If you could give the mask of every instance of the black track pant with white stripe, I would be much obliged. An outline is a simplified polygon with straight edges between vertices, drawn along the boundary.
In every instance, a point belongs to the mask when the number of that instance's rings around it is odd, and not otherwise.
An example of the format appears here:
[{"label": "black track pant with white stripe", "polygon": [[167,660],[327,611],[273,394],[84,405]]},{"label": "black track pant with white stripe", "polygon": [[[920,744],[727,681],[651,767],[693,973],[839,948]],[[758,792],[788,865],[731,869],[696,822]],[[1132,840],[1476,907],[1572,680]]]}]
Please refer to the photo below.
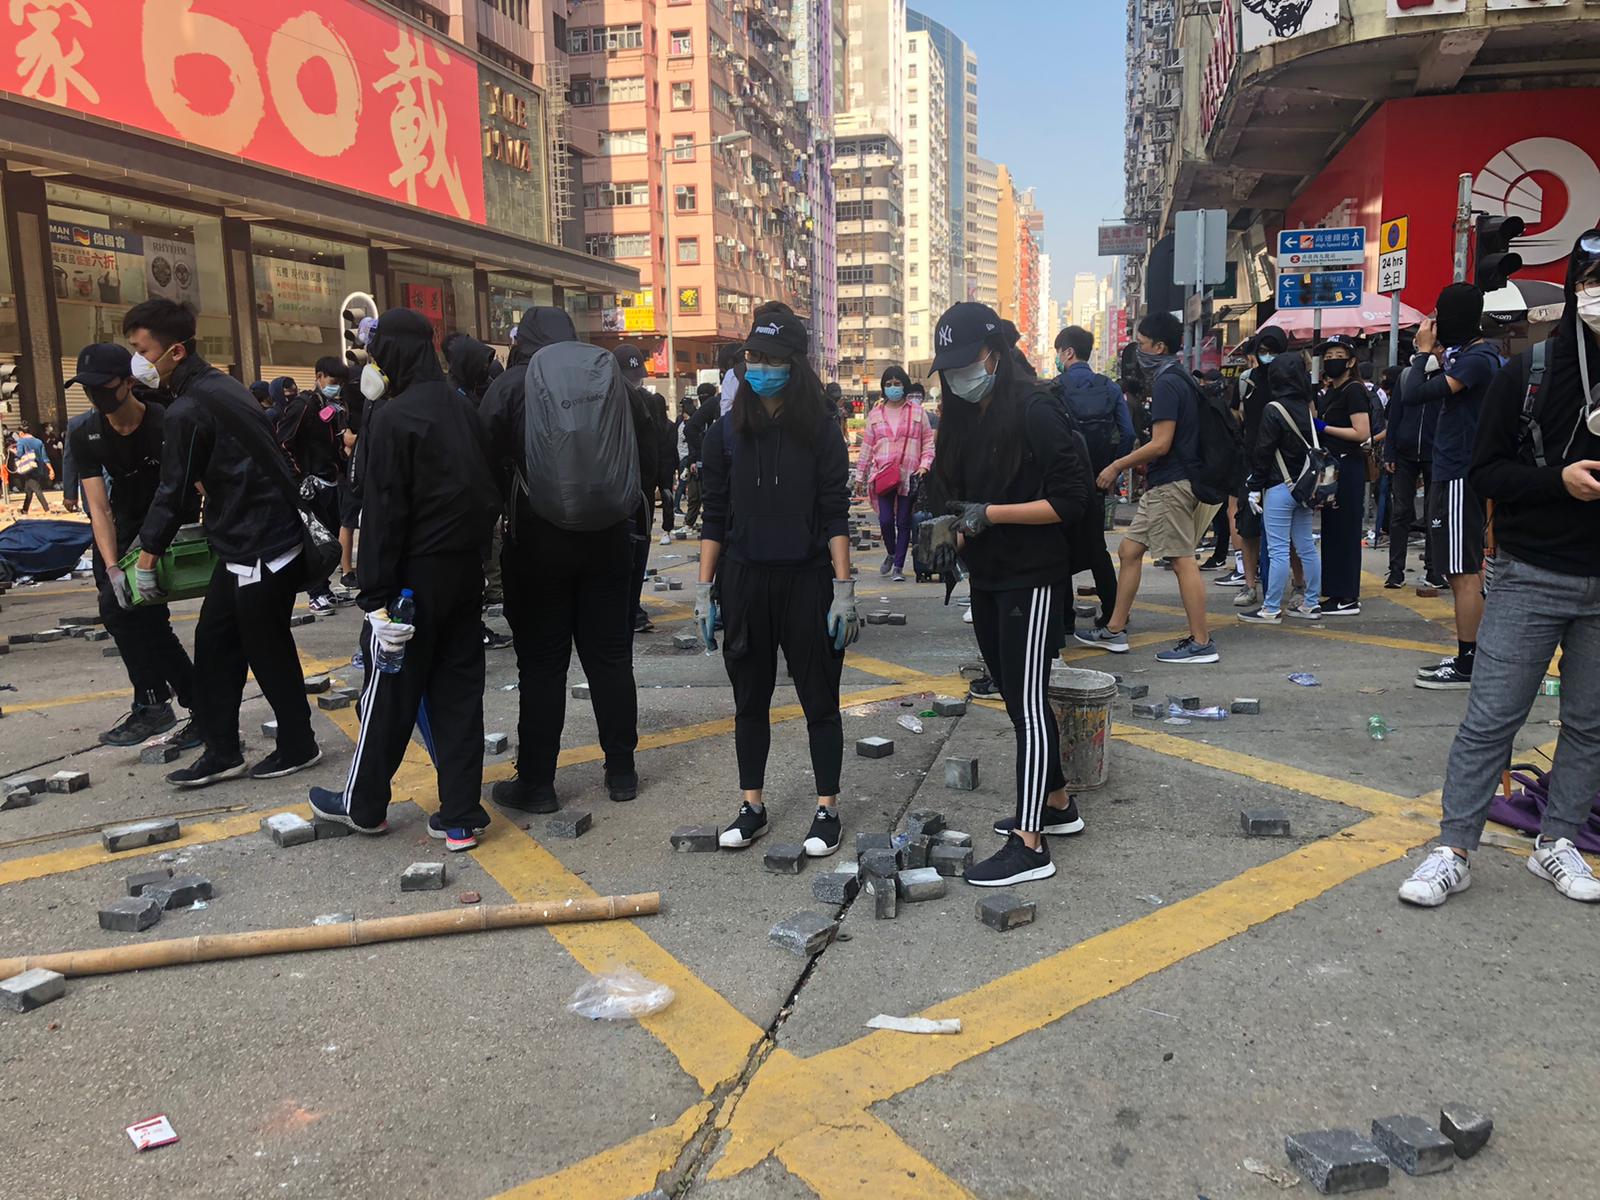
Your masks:
[{"label": "black track pant with white stripe", "polygon": [[483,701],[485,666],[481,627],[483,576],[481,557],[475,550],[459,554],[415,557],[402,564],[401,580],[415,592],[415,634],[407,644],[402,670],[388,675],[376,669],[371,626],[363,621],[361,645],[367,672],[360,705],[360,732],[346,786],[350,814],[360,825],[373,826],[385,819],[393,776],[400,766],[418,718],[419,704],[426,699],[437,764],[439,816],[446,827],[487,828],[490,819],[480,802],[483,762]]},{"label": "black track pant with white stripe", "polygon": [[1070,594],[1070,579],[1057,584],[1008,591],[987,591],[974,587],[971,593],[974,631],[989,674],[1002,696],[1016,735],[1017,821],[1022,832],[1040,831],[1046,795],[1064,786],[1058,726],[1047,696],[1050,669],[1063,643],[1064,606]]}]

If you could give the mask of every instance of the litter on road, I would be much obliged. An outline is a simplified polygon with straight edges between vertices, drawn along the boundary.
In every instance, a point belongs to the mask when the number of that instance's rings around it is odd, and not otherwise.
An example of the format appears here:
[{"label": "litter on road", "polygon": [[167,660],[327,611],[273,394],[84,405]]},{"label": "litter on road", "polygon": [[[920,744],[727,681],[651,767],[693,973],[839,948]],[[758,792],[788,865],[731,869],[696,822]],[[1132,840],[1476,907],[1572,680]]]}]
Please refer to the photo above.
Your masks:
[{"label": "litter on road", "polygon": [[884,1014],[878,1014],[865,1023],[870,1028],[915,1034],[944,1035],[961,1033],[962,1024],[959,1018],[933,1019],[918,1017],[903,1018]]}]

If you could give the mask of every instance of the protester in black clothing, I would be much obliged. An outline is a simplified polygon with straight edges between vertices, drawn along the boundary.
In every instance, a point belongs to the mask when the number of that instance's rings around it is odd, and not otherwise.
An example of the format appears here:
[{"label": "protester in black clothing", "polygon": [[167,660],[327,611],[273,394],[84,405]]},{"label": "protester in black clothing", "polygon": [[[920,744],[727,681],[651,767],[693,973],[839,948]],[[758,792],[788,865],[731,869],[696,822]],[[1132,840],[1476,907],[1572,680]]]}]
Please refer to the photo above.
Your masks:
[{"label": "protester in black clothing", "polygon": [[561,529],[534,513],[516,479],[516,466],[523,457],[526,406],[559,403],[557,396],[527,396],[527,367],[538,351],[550,344],[578,340],[571,318],[562,308],[535,306],[524,311],[507,370],[490,387],[481,410],[491,449],[491,466],[506,503],[507,522],[502,560],[506,615],[514,636],[520,682],[517,777],[494,784],[491,796],[498,805],[528,812],[554,812],[559,806],[554,781],[564,723],[568,666],[575,645],[591,692],[608,793],[615,802],[635,799],[639,787],[633,759],[637,741],[637,697],[632,669],[633,520],[626,520],[594,533]]},{"label": "protester in black clothing", "polygon": [[650,411],[651,394],[641,387],[645,369],[643,353],[632,345],[619,345],[613,353],[628,390],[638,454],[642,498],[634,517],[632,544],[633,604],[632,628],[634,633],[652,632],[654,627],[641,603],[643,584],[648,562],[649,543],[653,524],[653,500],[660,468],[656,426]]},{"label": "protester in black clothing", "polygon": [[[313,787],[309,795],[314,815],[371,834],[386,831],[392,777],[400,766],[423,704],[426,708],[438,783],[439,810],[428,819],[428,833],[454,851],[471,849],[491,819],[480,803],[483,750],[484,649],[476,627],[482,604],[482,562],[500,506],[489,467],[488,446],[473,402],[446,382],[433,345],[433,327],[426,317],[410,309],[393,309],[381,316],[368,344],[372,363],[385,377],[389,395],[367,425],[359,602],[367,617],[360,640],[367,673],[360,704],[361,728],[343,794]],[[409,625],[391,621],[387,613],[406,589],[412,593],[415,612]],[[401,670],[388,674],[377,666],[379,652],[404,652]]]},{"label": "protester in black clothing", "polygon": [[[1417,522],[1416,497],[1419,483],[1424,491],[1424,515],[1429,510],[1428,497],[1431,491],[1433,440],[1443,399],[1435,397],[1419,404],[1416,399],[1426,378],[1425,373],[1408,365],[1400,370],[1390,395],[1387,417],[1388,432],[1384,442],[1384,468],[1391,478],[1391,506],[1389,567],[1385,587],[1392,590],[1405,587],[1410,537]],[[1429,586],[1443,586],[1432,561],[1430,537],[1422,538],[1423,582]]]},{"label": "protester in black clothing", "polygon": [[1360,576],[1366,482],[1364,446],[1372,435],[1372,396],[1356,368],[1357,338],[1337,334],[1317,345],[1316,352],[1322,355],[1322,372],[1326,382],[1317,403],[1317,431],[1340,467],[1336,502],[1322,509],[1321,533],[1323,613],[1327,616],[1360,615]]},{"label": "protester in black clothing", "polygon": [[[1294,497],[1293,488],[1305,465],[1309,447],[1321,445],[1313,387],[1301,355],[1276,356],[1257,385],[1265,390],[1256,441],[1247,449],[1250,467],[1245,508],[1262,519],[1268,552],[1262,559],[1267,571],[1260,607],[1239,615],[1243,622],[1278,625],[1285,612],[1292,618],[1321,621],[1322,562],[1313,532],[1313,511]],[[1298,604],[1288,601],[1291,574],[1291,549],[1298,555],[1305,578],[1305,599]]]},{"label": "protester in black clothing", "polygon": [[492,347],[463,332],[457,331],[446,337],[441,347],[448,368],[448,381],[453,387],[471,400],[475,407],[480,404],[490,385],[503,371]]},{"label": "protester in black clothing", "polygon": [[337,410],[331,422],[338,459],[337,495],[339,536],[341,546],[340,583],[346,590],[353,590],[357,585],[353,569],[354,537],[359,524],[360,503],[351,475],[358,426],[365,401],[346,364],[336,356],[324,356],[315,363],[315,377],[320,403],[325,407],[334,406]]},{"label": "protester in black clothing", "polygon": [[[281,404],[277,407],[274,430],[303,496],[309,491],[309,507],[329,530],[340,528],[339,480],[343,463],[338,404],[318,391],[300,392],[292,381],[280,388],[281,379],[272,385],[279,390]],[[313,614],[329,613],[340,603],[350,603],[349,598],[335,598],[328,577],[307,580],[305,587]]]},{"label": "protester in black clothing", "polygon": [[[160,482],[165,410],[161,405],[146,405],[134,393],[130,351],[117,344],[92,344],[79,353],[77,374],[64,385],[80,384],[94,407],[71,421],[65,462],[76,471],[93,531],[93,565],[102,623],[114,640],[134,691],[132,709],[118,724],[98,737],[103,745],[132,746],[172,730],[178,724],[171,700],[192,711],[195,705],[194,668],[172,628],[167,604],[133,605],[131,583],[118,565],[133,543]],[[183,750],[196,748],[201,742],[193,718],[172,741]],[[198,518],[199,496],[194,495],[183,515],[188,522]]]},{"label": "protester in black clothing", "polygon": [[687,507],[685,513],[685,525],[692,528],[699,525],[703,500],[702,466],[704,440],[708,427],[721,417],[719,388],[711,383],[702,383],[697,387],[698,406],[685,427],[685,439],[688,451],[690,480],[687,489]]},{"label": "protester in black clothing", "polygon": [[[1212,581],[1221,586],[1239,585],[1240,590],[1234,601],[1235,607],[1248,608],[1259,607],[1263,601],[1268,571],[1263,556],[1264,529],[1261,515],[1253,512],[1246,501],[1248,464],[1229,503],[1242,568]],[[1241,348],[1251,365],[1239,376],[1237,410],[1240,417],[1247,457],[1258,441],[1263,408],[1273,398],[1268,378],[1270,365],[1287,350],[1287,336],[1279,326],[1268,325],[1260,328]]]},{"label": "protester in black clothing", "polygon": [[268,383],[269,401],[267,407],[267,414],[275,432],[287,405],[298,393],[298,384],[291,376],[279,376]]},{"label": "protester in black clothing", "polygon": [[967,506],[953,525],[970,576],[972,621],[988,673],[1002,695],[1016,735],[1016,816],[996,822],[995,832],[1009,835],[998,853],[966,869],[967,882],[990,888],[1045,878],[1055,873],[1045,833],[1074,834],[1084,828],[1061,769],[1059,731],[1046,693],[1051,664],[1064,642],[1063,622],[1074,564],[1062,526],[1076,527],[1097,500],[1094,477],[1081,438],[1077,438],[1062,405],[1015,350],[1016,334],[986,305],[964,301],[945,312],[937,323],[934,369],[940,372],[944,412],[934,473],[945,494]]},{"label": "protester in black clothing", "polygon": [[197,787],[245,773],[238,716],[248,670],[278,718],[277,748],[249,770],[253,779],[277,778],[315,764],[322,756],[311,729],[301,666],[289,624],[294,598],[303,583],[303,527],[291,497],[295,488],[268,419],[245,387],[206,362],[196,350],[194,311],[167,298],[153,298],[131,308],[122,325],[135,352],[130,368],[135,379],[149,387],[165,385],[176,398],[166,412],[160,482],[141,527],[135,586],[143,598],[161,600],[154,568],[188,515],[197,489],[204,497],[204,529],[218,562],[200,612],[194,640],[195,714],[206,749],[194,763],[166,777],[180,787]]},{"label": "protester in black clothing", "polygon": [[258,380],[249,385],[249,390],[252,396],[264,411],[272,406],[271,387],[265,380]]},{"label": "protester in black clothing", "polygon": [[666,397],[650,392],[648,401],[655,437],[656,458],[651,503],[658,494],[662,513],[663,529],[660,544],[665,547],[671,544],[676,512],[674,496],[677,468],[676,428],[668,415]]}]

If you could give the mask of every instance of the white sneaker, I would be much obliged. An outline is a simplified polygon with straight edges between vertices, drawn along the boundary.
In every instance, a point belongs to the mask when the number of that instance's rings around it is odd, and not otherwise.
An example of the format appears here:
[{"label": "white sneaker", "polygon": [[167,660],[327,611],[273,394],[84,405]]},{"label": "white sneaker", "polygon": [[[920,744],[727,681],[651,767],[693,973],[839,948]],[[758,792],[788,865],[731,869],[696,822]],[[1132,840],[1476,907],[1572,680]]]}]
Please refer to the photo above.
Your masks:
[{"label": "white sneaker", "polygon": [[1239,608],[1252,608],[1259,607],[1262,603],[1262,596],[1259,588],[1246,587],[1239,592],[1233,601],[1233,606]]},{"label": "white sneaker", "polygon": [[972,609],[968,608],[964,612],[962,618],[963,622],[969,625],[973,623]]},{"label": "white sneaker", "polygon": [[664,547],[672,545],[673,539],[670,532],[664,532],[661,536],[658,544]]},{"label": "white sneaker", "polygon": [[1569,898],[1586,903],[1600,902],[1600,882],[1573,843],[1564,837],[1551,843],[1541,836],[1536,842],[1535,850],[1527,861],[1528,868],[1532,873],[1553,883],[1558,891]]},{"label": "white sneaker", "polygon": [[1399,888],[1399,900],[1422,907],[1436,907],[1443,904],[1450,895],[1466,890],[1471,882],[1469,862],[1447,847],[1441,846],[1431,851],[1408,879]]}]

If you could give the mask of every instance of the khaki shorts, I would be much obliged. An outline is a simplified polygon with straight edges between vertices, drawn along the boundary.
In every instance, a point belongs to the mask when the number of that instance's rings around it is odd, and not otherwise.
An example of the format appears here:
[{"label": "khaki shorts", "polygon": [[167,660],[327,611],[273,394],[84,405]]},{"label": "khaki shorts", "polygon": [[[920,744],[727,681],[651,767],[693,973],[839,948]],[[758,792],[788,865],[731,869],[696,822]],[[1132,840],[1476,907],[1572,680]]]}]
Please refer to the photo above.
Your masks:
[{"label": "khaki shorts", "polygon": [[1146,546],[1152,557],[1156,559],[1192,557],[1221,506],[1198,502],[1188,481],[1181,480],[1159,486],[1145,493],[1140,500],[1137,512],[1125,535],[1127,539]]}]

